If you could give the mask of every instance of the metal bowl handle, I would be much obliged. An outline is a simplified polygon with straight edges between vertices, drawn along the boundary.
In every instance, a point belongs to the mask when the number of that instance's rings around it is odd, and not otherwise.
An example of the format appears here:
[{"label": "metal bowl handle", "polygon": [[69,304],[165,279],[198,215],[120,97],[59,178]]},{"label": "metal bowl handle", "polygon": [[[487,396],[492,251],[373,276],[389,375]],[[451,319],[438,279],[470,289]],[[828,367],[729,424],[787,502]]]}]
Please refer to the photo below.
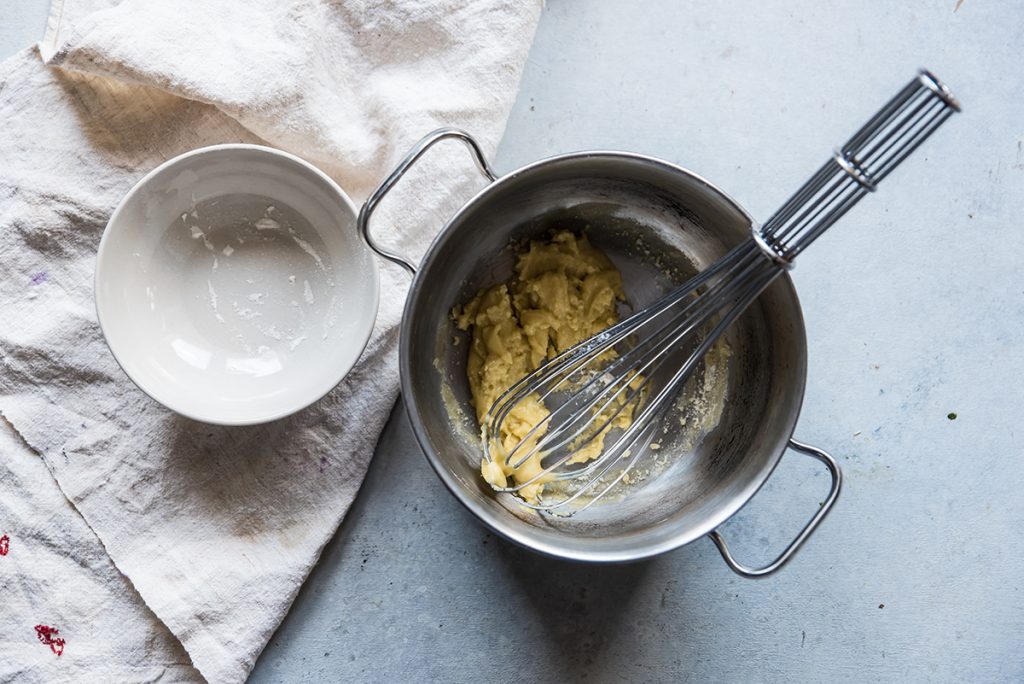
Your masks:
[{"label": "metal bowl handle", "polygon": [[774,561],[767,565],[759,568],[751,568],[736,561],[729,550],[725,540],[717,530],[713,531],[708,535],[717,547],[726,563],[732,570],[743,577],[755,579],[767,577],[780,569],[793,557],[831,510],[840,493],[842,482],[842,475],[836,460],[824,450],[790,439],[787,447],[818,459],[828,468],[832,480],[829,494],[815,514],[796,537]]},{"label": "metal bowl handle", "polygon": [[369,231],[369,219],[379,202],[430,147],[444,139],[453,138],[460,140],[471,150],[478,169],[491,182],[497,178],[478,143],[471,135],[459,129],[447,127],[438,129],[428,134],[415,144],[395,168],[374,191],[360,209],[357,221],[359,233],[370,248],[380,256],[402,267],[412,275],[416,273],[416,266],[410,259],[389,250],[378,244]]}]

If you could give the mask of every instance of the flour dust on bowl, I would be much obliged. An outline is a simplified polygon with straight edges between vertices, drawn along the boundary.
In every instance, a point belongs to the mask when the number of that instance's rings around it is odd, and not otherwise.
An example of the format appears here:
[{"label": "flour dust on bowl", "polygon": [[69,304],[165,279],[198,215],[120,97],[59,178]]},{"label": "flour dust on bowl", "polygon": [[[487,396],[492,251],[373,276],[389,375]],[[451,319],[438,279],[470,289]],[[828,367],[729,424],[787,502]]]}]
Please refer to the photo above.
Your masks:
[{"label": "flour dust on bowl", "polygon": [[[784,566],[833,507],[841,486],[841,472],[830,454],[792,439],[804,392],[807,358],[804,325],[798,298],[786,270],[794,256],[873,188],[959,107],[949,90],[928,72],[921,72],[793,196],[762,228],[736,201],[695,173],[655,158],[620,152],[583,152],[547,159],[496,177],[476,142],[465,132],[442,128],[421,140],[364,205],[359,216],[360,233],[375,252],[414,273],[402,323],[400,354],[402,392],[417,439],[432,466],[453,495],[492,530],[528,548],[557,557],[598,562],[629,561],[665,552],[708,534],[731,569],[746,577],[764,577]],[[466,379],[468,339],[451,314],[481,291],[511,280],[517,252],[534,240],[544,241],[565,230],[584,236],[616,265],[628,303],[637,314],[699,275],[717,270],[727,255],[741,252],[759,277],[753,297],[714,310],[705,321],[731,320],[720,340],[695,338],[698,350],[722,344],[728,351],[713,361],[692,363],[667,409],[643,431],[657,438],[630,443],[645,452],[644,464],[601,500],[570,517],[553,515],[547,506],[530,506],[513,486],[499,493],[481,477],[481,459],[487,457]],[[428,148],[445,138],[465,142],[489,184],[449,220],[418,265],[384,248],[371,233],[370,219],[378,203]],[[800,532],[773,561],[751,568],[735,560],[717,529],[755,495],[788,449],[814,457],[830,471],[831,489]],[[744,282],[746,271],[731,279]],[[628,449],[614,458],[633,456]]]},{"label": "flour dust on bowl", "polygon": [[96,269],[96,301],[99,320],[113,355],[133,381],[150,396],[179,413],[204,422],[229,425],[259,423],[286,416],[314,402],[335,386],[355,363],[367,341],[376,314],[377,282],[375,263],[355,232],[356,209],[339,187],[318,169],[291,155],[258,145],[224,145],[199,149],[171,160],[144,177],[128,194],[111,217],[101,242]]}]

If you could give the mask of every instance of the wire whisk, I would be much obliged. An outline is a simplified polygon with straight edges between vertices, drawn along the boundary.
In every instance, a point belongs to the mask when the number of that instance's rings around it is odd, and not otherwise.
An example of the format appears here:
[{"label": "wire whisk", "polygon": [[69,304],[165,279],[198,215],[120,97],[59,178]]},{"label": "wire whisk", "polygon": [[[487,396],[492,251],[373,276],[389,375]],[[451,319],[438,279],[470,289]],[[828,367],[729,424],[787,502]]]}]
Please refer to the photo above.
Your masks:
[{"label": "wire whisk", "polygon": [[[488,459],[502,458],[506,467],[519,468],[538,458],[540,467],[530,479],[495,489],[519,495],[522,504],[541,511],[572,515],[593,505],[626,477],[647,450],[661,422],[686,382],[718,339],[767,286],[793,265],[792,261],[886,177],[961,106],[947,87],[924,69],[842,146],[762,227],[753,226],[751,235],[710,267],[626,319],[553,358],[515,384],[496,401],[482,421],[484,446]],[[550,411],[526,436],[510,445],[504,425],[516,407],[539,398]],[[609,440],[597,457],[583,462],[578,455],[597,439]],[[537,501],[528,501],[521,495],[524,488],[542,484]],[[633,418],[626,428],[613,427],[624,411]]]}]

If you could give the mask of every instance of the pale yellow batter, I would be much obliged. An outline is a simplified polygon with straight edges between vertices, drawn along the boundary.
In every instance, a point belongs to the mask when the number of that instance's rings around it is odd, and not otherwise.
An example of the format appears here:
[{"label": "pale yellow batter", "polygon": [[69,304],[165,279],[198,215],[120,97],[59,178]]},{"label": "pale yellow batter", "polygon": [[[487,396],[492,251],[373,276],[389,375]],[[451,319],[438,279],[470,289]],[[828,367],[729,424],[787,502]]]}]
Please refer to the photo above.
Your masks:
[{"label": "pale yellow batter", "polygon": [[[463,307],[454,309],[453,315],[460,330],[471,330],[472,340],[467,363],[467,375],[478,420],[482,421],[495,400],[516,382],[543,362],[617,322],[616,303],[624,299],[621,276],[607,256],[590,244],[586,237],[563,231],[557,233],[547,242],[533,242],[518,256],[514,276],[510,282],[480,291]],[[535,394],[516,406],[503,422],[500,440],[506,453],[522,441],[529,432],[548,415],[548,410]],[[507,487],[509,476],[517,483],[527,482],[541,471],[540,456],[536,455],[514,470],[495,449],[489,458],[483,458],[481,469],[484,479],[495,487]],[[573,461],[587,461],[601,454],[605,433],[615,427],[627,427],[632,421],[632,405],[625,407],[607,429],[574,455]],[[535,502],[543,487],[544,478],[518,491],[525,501]]]}]

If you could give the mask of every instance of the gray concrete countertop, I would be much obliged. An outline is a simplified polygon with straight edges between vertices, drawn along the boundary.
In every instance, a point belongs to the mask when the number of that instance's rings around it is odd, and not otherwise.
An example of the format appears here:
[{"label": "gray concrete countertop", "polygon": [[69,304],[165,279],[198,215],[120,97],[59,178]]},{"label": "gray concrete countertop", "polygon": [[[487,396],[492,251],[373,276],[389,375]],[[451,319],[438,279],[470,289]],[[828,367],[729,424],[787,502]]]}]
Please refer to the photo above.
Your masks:
[{"label": "gray concrete countertop", "polygon": [[[727,570],[710,541],[703,540],[648,562],[602,567],[557,562],[522,550],[491,536],[447,493],[420,454],[400,404],[394,411],[356,503],[258,663],[251,681],[1021,681],[1024,677],[1024,461],[1016,434],[1024,401],[1024,278],[1020,218],[1024,213],[1024,5],[976,0],[902,3],[820,2],[579,2],[548,0],[496,166],[500,173],[555,153],[591,148],[617,148],[652,154],[688,167],[719,185],[763,219],[920,66],[931,68],[952,87],[966,108],[802,258],[794,274],[806,317],[810,360],[807,393],[796,436],[835,453],[848,479],[836,510],[790,566],[764,582],[743,580]],[[724,529],[738,557],[751,563],[767,560],[788,542],[827,492],[827,475],[813,460],[788,455],[764,489]],[[8,54],[39,36],[24,37],[0,23],[0,44]],[[32,0],[13,12],[28,26],[46,0]]]}]

